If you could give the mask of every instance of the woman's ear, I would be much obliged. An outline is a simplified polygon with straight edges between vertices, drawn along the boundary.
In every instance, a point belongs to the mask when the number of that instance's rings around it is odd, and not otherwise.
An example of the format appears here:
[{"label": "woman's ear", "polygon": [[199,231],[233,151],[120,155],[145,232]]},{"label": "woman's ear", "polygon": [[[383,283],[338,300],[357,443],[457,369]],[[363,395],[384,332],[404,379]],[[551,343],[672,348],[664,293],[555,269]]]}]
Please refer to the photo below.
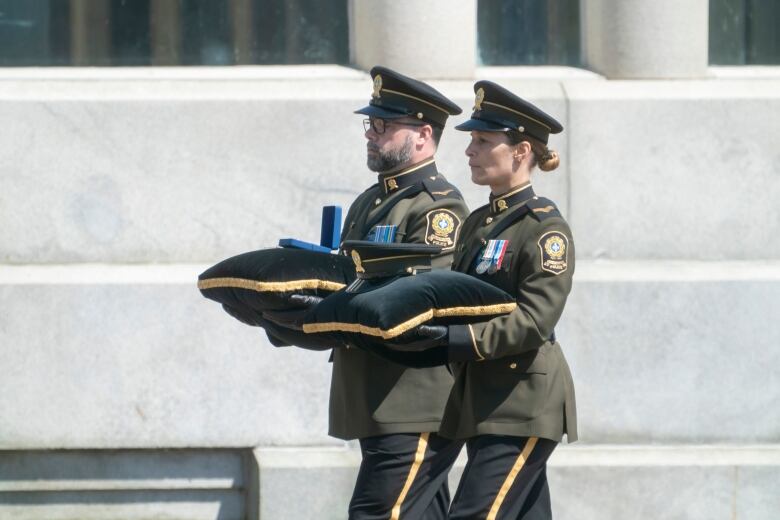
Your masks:
[{"label": "woman's ear", "polygon": [[531,147],[530,143],[526,141],[522,141],[516,145],[513,154],[513,158],[519,162],[521,162],[531,151]]}]

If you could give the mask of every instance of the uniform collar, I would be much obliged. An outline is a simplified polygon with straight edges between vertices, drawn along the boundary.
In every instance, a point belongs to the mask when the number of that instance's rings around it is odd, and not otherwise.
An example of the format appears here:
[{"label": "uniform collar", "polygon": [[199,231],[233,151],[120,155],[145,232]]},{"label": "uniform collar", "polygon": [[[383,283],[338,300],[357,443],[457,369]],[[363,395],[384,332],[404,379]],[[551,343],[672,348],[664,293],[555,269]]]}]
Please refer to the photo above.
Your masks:
[{"label": "uniform collar", "polygon": [[401,189],[418,183],[427,176],[435,176],[438,174],[435,163],[435,159],[432,157],[399,171],[389,172],[378,175],[378,182],[384,194],[393,193]]},{"label": "uniform collar", "polygon": [[507,210],[511,207],[525,202],[533,198],[535,194],[530,183],[529,182],[511,190],[504,194],[497,196],[490,195],[490,211],[491,215],[495,215],[500,214]]}]

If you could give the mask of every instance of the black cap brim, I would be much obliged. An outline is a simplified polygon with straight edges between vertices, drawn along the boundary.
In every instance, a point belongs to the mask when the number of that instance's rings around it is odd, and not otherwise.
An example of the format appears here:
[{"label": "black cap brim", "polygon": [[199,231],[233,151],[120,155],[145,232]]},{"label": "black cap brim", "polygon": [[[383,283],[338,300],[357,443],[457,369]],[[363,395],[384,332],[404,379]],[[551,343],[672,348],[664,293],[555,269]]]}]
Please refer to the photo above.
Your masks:
[{"label": "black cap brim", "polygon": [[394,119],[398,118],[407,117],[407,114],[394,111],[388,110],[384,108],[371,105],[369,105],[353,112],[356,114],[366,115],[370,117],[378,118],[383,119]]},{"label": "black cap brim", "polygon": [[501,124],[485,120],[472,118],[454,127],[456,130],[465,131],[485,131],[487,132],[504,131],[510,130],[511,128]]}]

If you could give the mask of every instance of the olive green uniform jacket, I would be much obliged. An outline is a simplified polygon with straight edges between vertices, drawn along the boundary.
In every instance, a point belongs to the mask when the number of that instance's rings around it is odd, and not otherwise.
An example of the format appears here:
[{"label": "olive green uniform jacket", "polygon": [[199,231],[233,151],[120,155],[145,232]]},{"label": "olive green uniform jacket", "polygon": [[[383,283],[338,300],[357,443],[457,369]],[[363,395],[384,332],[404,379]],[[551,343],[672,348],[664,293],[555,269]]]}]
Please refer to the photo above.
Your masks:
[{"label": "olive green uniform jacket", "polygon": [[[329,434],[342,440],[397,433],[416,433],[437,431],[454,380],[446,367],[415,369],[393,363],[361,349],[348,347],[333,349],[333,366],[330,397]],[[439,174],[432,158],[399,172],[379,175],[379,183],[370,187],[356,199],[347,214],[341,240],[370,239],[373,229],[379,225],[397,225],[395,242],[424,243],[443,246],[443,253],[432,260],[435,268],[449,268],[462,224],[468,214],[468,209],[459,191]]]},{"label": "olive green uniform jacket", "polygon": [[[481,323],[450,327],[450,357],[456,378],[439,434],[449,438],[460,439],[485,434],[540,437],[560,441],[565,432],[570,443],[577,439],[574,389],[571,374],[560,345],[555,340],[553,330],[561,315],[572,284],[575,260],[570,228],[551,201],[536,197],[529,183],[500,197],[492,198],[490,204],[474,211],[465,222],[452,269],[471,274],[516,296],[518,307],[509,314]],[[491,239],[507,240],[508,244],[500,268],[479,274],[477,270],[485,247]]]}]

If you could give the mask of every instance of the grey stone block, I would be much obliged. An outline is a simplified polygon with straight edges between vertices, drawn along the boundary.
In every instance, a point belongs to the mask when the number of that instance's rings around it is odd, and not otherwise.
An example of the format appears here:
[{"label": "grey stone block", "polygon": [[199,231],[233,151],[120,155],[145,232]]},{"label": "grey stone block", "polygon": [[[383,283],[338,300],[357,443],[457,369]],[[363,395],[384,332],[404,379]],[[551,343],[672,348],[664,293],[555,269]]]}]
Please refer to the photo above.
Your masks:
[{"label": "grey stone block", "polygon": [[553,511],[556,519],[598,520],[610,519],[719,520],[732,520],[734,468],[660,467],[638,467],[616,468],[587,467],[565,468],[557,467],[548,471]]},{"label": "grey stone block", "polygon": [[[780,329],[771,325],[780,314],[780,284],[777,279],[686,281],[651,280],[613,281],[601,279],[586,264],[581,278],[577,280],[556,333],[571,367],[575,383],[581,440],[598,443],[651,443],[780,442],[780,413],[775,405],[780,399],[780,382],[771,368],[780,364]],[[666,268],[672,270],[679,266],[671,262]]]},{"label": "grey stone block", "polygon": [[569,215],[579,258],[725,260],[779,259],[780,243],[770,238],[780,233],[780,186],[777,169],[780,154],[775,123],[780,112],[779,82],[725,80],[705,82],[626,82],[568,81],[563,85],[570,100],[567,138],[571,164],[571,210]]},{"label": "grey stone block", "polygon": [[[547,464],[554,518],[562,520],[674,519],[685,520],[761,520],[773,518],[780,454],[779,445],[686,447],[680,446],[585,446],[558,447]],[[256,451],[261,485],[260,490],[261,520],[276,520],[284,518],[344,518],[359,463],[358,450],[269,449]],[[464,449],[450,474],[450,485],[453,495],[466,461]]]},{"label": "grey stone block", "polygon": [[780,487],[780,467],[768,465],[764,466],[747,466],[738,468],[736,472],[737,489],[735,503],[735,519],[740,520],[775,520],[780,512],[780,495],[777,491]]},{"label": "grey stone block", "polygon": [[[330,367],[327,353],[271,347],[260,330],[248,327],[227,316],[216,303],[203,299],[194,285],[200,266],[142,267],[75,267],[0,268],[0,301],[8,302],[0,316],[3,347],[0,351],[0,448],[228,447],[341,444],[326,436]],[[778,328],[769,326],[780,313],[780,272],[775,264],[744,263],[729,271],[701,263],[630,264],[582,262],[575,277],[575,287],[556,332],[572,368],[576,388],[581,439],[594,443],[679,442],[683,443],[780,442],[780,417],[774,405],[780,398],[780,383],[769,368],[780,364]],[[686,281],[689,273],[699,271],[699,281]]]},{"label": "grey stone block", "polygon": [[141,491],[130,494],[123,492],[106,491],[98,493],[88,493],[77,491],[38,494],[22,493],[8,493],[0,498],[0,517],[9,520],[149,520],[166,519],[189,520],[242,520],[246,518],[243,495],[236,491],[196,491],[186,490],[165,492],[155,491]]},{"label": "grey stone block", "polygon": [[0,451],[0,475],[11,478],[0,479],[0,493],[11,492],[32,492],[85,490],[96,491],[119,490],[238,489],[246,486],[245,471],[246,453],[235,450],[104,450]]},{"label": "grey stone block", "polygon": [[[0,118],[17,121],[18,140],[0,150],[0,178],[2,183],[0,217],[6,224],[0,232],[0,260],[17,263],[102,261],[119,262],[210,260],[247,250],[276,244],[279,238],[290,236],[318,242],[321,205],[346,204],[375,179],[365,167],[361,121],[351,113],[363,100],[351,100],[199,100],[135,100],[0,102]],[[340,131],[329,140],[315,137],[325,133],[323,122]]]},{"label": "grey stone block", "polygon": [[124,451],[105,450],[101,451],[34,451],[0,452],[0,518],[23,520],[68,520],[115,519],[144,520],[164,518],[195,520],[237,520],[247,518],[247,466],[252,458],[250,452],[225,450],[170,450]]},{"label": "grey stone block", "polygon": [[230,319],[216,303],[202,299],[195,286],[194,270],[191,285],[17,285],[0,287],[0,301],[13,303],[0,316],[3,348],[0,352],[0,449],[55,448],[238,447],[281,444],[337,444],[327,436],[327,408],[330,371],[327,352],[313,352],[290,348],[274,349],[267,341],[263,332]]},{"label": "grey stone block", "polygon": [[[321,205],[347,205],[376,178],[366,168],[360,118],[351,112],[369,101],[369,75],[352,72],[337,78],[315,77],[314,82],[290,77],[195,82],[190,79],[65,81],[6,80],[0,86],[0,118],[15,121],[15,139],[0,144],[0,261],[19,263],[98,262],[204,262],[275,243],[285,235],[318,241]],[[780,246],[769,238],[778,231],[780,186],[773,169],[779,158],[772,123],[780,110],[779,79],[637,82],[564,79],[522,79],[487,69],[483,72],[558,117],[567,131],[550,139],[564,161],[558,172],[535,174],[536,192],[554,199],[572,224],[580,258],[653,259],[777,259]],[[472,208],[485,204],[488,190],[472,185],[463,152],[469,135],[447,129],[437,158],[440,167],[462,190]],[[433,81],[434,85],[460,103],[466,113],[453,119],[453,125],[468,117],[473,100],[471,81]],[[742,171],[750,182],[740,182],[733,173]]]},{"label": "grey stone block", "polygon": [[356,450],[323,450],[313,449],[303,450],[257,449],[255,455],[259,470],[259,489],[258,494],[259,520],[270,520],[315,518],[325,520],[341,520],[347,517],[347,510],[360,462],[360,453]]},{"label": "grey stone block", "polygon": [[[335,79],[230,81],[152,80],[76,82],[4,81],[0,86],[0,119],[15,121],[15,139],[0,143],[0,263],[148,262],[211,262],[248,250],[275,245],[280,237],[293,237],[318,242],[322,206],[336,204],[346,209],[359,193],[376,181],[376,175],[365,167],[365,142],[360,117],[352,112],[368,103],[372,89],[368,74]],[[489,190],[472,185],[464,152],[470,136],[450,129],[445,131],[437,161],[442,172],[460,187],[472,208],[487,203]],[[555,114],[565,115],[566,106],[560,86],[551,80],[521,81],[507,82]],[[553,198],[563,209],[568,207],[565,140],[556,145],[565,161],[560,171],[550,175],[539,175],[539,193]],[[452,126],[470,116],[473,98],[472,81],[438,81],[432,83],[463,106],[464,114],[453,119]]]}]

